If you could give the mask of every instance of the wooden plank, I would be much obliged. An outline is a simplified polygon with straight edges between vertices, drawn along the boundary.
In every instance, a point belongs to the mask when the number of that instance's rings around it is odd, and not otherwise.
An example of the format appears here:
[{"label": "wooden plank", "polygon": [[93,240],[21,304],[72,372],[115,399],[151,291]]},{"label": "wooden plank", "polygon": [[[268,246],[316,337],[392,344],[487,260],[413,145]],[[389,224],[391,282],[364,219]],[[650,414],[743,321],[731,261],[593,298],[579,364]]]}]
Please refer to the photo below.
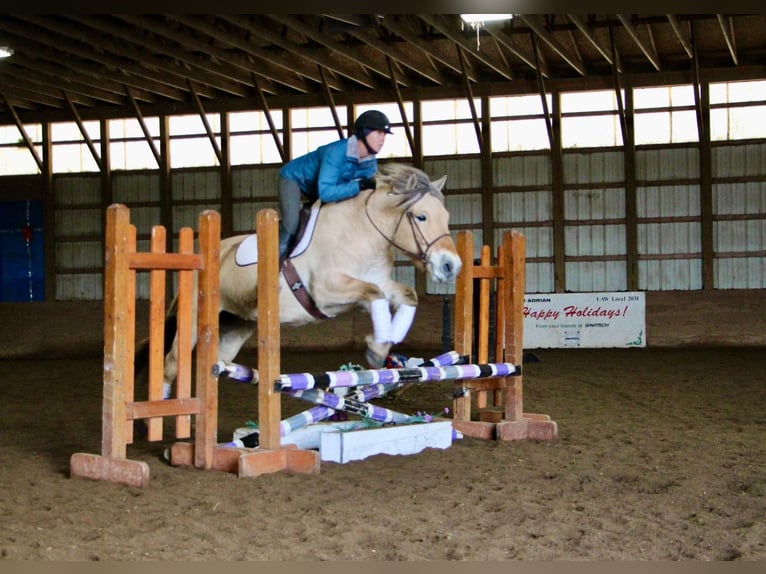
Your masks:
[{"label": "wooden plank", "polygon": [[[175,383],[176,398],[191,398],[192,358],[193,338],[196,334],[193,327],[195,320],[193,309],[195,296],[194,289],[195,278],[192,270],[179,270],[178,276],[177,343],[176,355],[177,363],[177,375]],[[179,233],[179,245],[178,252],[184,254],[192,254],[194,249],[194,237],[192,229],[184,226]],[[175,438],[187,438],[191,436],[191,418],[187,415],[181,415],[176,418]]]},{"label": "wooden plank", "polygon": [[218,419],[218,381],[211,371],[218,358],[219,330],[219,278],[220,254],[221,216],[213,210],[206,210],[199,216],[199,248],[205,264],[198,274],[198,300],[196,374],[196,393],[202,410],[195,420],[195,467],[209,469],[213,467],[214,449],[217,441]]},{"label": "wooden plank", "polygon": [[189,253],[150,253],[142,252],[140,253],[131,253],[128,258],[130,268],[138,270],[164,269],[169,270],[197,270],[202,268],[202,259],[199,254]]},{"label": "wooden plank", "polygon": [[[126,405],[126,417],[128,420],[141,419],[145,419],[153,417],[178,416],[185,416],[197,414],[201,412],[201,403],[198,397],[189,397],[191,398],[157,400],[133,402]],[[162,435],[158,438],[149,438],[150,441],[157,440],[162,440]]]},{"label": "wooden plank", "polygon": [[[504,350],[505,350],[505,339],[506,319],[505,314],[506,304],[506,300],[504,296],[505,283],[506,279],[503,272],[498,278],[495,290],[496,295],[495,308],[495,351],[493,360],[496,362],[506,362]],[[505,271],[501,264],[504,260],[504,252],[502,244],[497,248],[497,269]],[[499,389],[494,391],[493,405],[502,405],[504,393]]]},{"label": "wooden plank", "polygon": [[[153,401],[161,400],[163,396],[163,380],[165,352],[164,348],[166,271],[161,269],[153,269],[150,273],[150,303],[149,338],[148,393],[148,400]],[[166,229],[162,226],[153,226],[151,240],[151,253],[164,253],[166,249]],[[162,439],[163,431],[163,423],[162,418],[152,418],[147,421],[147,441],[157,441]]]},{"label": "wooden plank", "polygon": [[278,232],[278,215],[275,209],[262,209],[257,212],[256,217],[257,243],[259,256],[257,285],[258,313],[257,338],[258,342],[258,365],[260,376],[258,413],[259,435],[259,446],[263,449],[279,449],[281,445],[280,427],[281,417],[281,393],[275,392],[273,382],[277,380],[281,374],[280,353],[279,291]]},{"label": "wooden plank", "polygon": [[[123,384],[124,390],[124,403],[134,402],[135,390],[135,329],[136,311],[135,307],[136,295],[136,272],[129,269],[126,287],[125,311],[126,315],[125,327],[126,361],[124,367],[125,375]],[[137,234],[136,227],[132,224],[127,227],[127,233],[125,255],[135,253],[137,244]],[[125,442],[130,445],[133,441],[133,434],[134,428],[132,422],[126,419],[123,423],[125,430]]]},{"label": "wooden plank", "polygon": [[127,362],[126,323],[128,319],[126,309],[127,302],[129,273],[124,254],[129,224],[129,209],[123,205],[115,204],[107,209],[106,218],[104,308],[104,349],[103,372],[102,435],[101,451],[103,456],[115,459],[126,459],[126,453],[124,384],[126,375],[125,367]]},{"label": "wooden plank", "polygon": [[[503,244],[503,264],[507,270],[504,285],[504,297],[506,302],[505,315],[505,360],[521,366],[523,355],[523,315],[525,276],[525,236],[517,230],[512,230],[504,233]],[[505,419],[511,421],[521,420],[523,413],[522,391],[523,387],[522,376],[508,377],[508,384],[505,394]]]},{"label": "wooden plank", "polygon": [[[477,351],[475,361],[480,364],[488,363],[489,351],[490,315],[490,303],[491,279],[482,277],[479,281],[479,300],[478,317],[474,319],[478,322],[478,330]],[[486,244],[481,247],[480,262],[481,266],[485,267],[490,266],[491,260],[490,246]],[[487,391],[480,391],[476,396],[476,407],[483,408],[487,406]]]},{"label": "wooden plank", "polygon": [[[473,235],[470,231],[460,230],[456,236],[456,248],[462,260],[463,264],[456,280],[454,304],[454,348],[461,355],[472,356],[473,302],[473,285],[474,279],[473,272],[474,248]],[[453,399],[453,419],[460,421],[470,421],[471,409],[471,395],[469,390],[464,395]]]}]

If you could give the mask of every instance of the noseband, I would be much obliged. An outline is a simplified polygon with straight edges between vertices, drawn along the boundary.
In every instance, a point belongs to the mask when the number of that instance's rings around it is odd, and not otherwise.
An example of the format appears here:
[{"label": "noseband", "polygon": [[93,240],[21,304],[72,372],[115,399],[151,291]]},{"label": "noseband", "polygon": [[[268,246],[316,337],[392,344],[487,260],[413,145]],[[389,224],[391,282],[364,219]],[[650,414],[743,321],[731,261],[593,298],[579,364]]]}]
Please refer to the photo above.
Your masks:
[{"label": "noseband", "polygon": [[[370,200],[372,196],[376,191],[372,191],[365,200],[365,214],[372,225],[375,229],[389,244],[398,249],[411,258],[419,261],[425,266],[428,260],[429,252],[435,243],[444,237],[449,236],[449,233],[444,233],[429,242],[418,225],[412,212],[412,207],[425,196],[426,192],[419,193],[418,197],[410,206],[406,211],[402,212],[390,238],[375,223],[369,213],[368,206]],[[406,214],[410,226],[415,244],[418,250],[417,253],[406,249],[394,241],[399,228]]]}]

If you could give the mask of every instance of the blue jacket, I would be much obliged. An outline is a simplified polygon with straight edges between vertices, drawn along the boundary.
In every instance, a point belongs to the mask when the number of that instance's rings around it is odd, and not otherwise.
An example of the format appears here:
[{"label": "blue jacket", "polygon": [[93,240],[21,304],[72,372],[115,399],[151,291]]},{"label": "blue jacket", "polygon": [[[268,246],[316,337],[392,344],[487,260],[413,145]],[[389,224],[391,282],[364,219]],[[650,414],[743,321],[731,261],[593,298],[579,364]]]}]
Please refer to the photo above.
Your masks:
[{"label": "blue jacket", "polygon": [[319,147],[315,150],[288,162],[279,171],[281,177],[296,181],[304,194],[313,202],[318,197],[324,202],[335,202],[355,196],[360,192],[358,179],[374,177],[377,170],[377,159],[375,155],[370,155],[360,160],[358,156],[357,137],[354,135],[349,138],[336,141]]}]

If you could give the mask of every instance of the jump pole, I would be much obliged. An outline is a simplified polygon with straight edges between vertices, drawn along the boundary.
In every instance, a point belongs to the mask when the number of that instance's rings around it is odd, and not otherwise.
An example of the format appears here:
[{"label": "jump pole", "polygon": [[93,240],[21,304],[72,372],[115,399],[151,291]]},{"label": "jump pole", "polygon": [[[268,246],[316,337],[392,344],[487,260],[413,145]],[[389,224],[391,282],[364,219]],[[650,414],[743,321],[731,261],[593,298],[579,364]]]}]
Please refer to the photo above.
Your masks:
[{"label": "jump pole", "polygon": [[[506,231],[497,253],[495,265],[491,265],[489,245],[482,246],[479,265],[474,264],[474,240],[471,231],[462,230],[456,234],[456,247],[464,264],[456,280],[454,324],[454,342],[456,352],[471,357],[472,362],[486,362],[489,355],[490,290],[495,287],[495,361],[522,365],[523,353],[523,304],[525,284],[525,236],[517,230]],[[558,438],[557,423],[544,414],[527,413],[523,412],[523,369],[521,375],[475,380],[456,380],[454,388],[453,427],[467,436],[484,439],[554,441]],[[475,279],[479,284],[479,316],[474,318],[474,289]],[[473,354],[474,320],[478,320],[478,340],[476,358]],[[474,406],[477,412],[473,417]]]}]

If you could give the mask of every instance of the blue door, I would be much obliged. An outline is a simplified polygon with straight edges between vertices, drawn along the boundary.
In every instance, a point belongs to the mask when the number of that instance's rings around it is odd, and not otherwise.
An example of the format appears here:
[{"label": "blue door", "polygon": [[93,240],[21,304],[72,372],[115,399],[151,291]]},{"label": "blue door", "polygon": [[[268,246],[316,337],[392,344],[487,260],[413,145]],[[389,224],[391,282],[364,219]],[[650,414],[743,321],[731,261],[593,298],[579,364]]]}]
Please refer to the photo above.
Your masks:
[{"label": "blue door", "polygon": [[0,301],[8,302],[21,301],[44,301],[44,252],[43,229],[43,201],[26,200],[0,203]]}]

